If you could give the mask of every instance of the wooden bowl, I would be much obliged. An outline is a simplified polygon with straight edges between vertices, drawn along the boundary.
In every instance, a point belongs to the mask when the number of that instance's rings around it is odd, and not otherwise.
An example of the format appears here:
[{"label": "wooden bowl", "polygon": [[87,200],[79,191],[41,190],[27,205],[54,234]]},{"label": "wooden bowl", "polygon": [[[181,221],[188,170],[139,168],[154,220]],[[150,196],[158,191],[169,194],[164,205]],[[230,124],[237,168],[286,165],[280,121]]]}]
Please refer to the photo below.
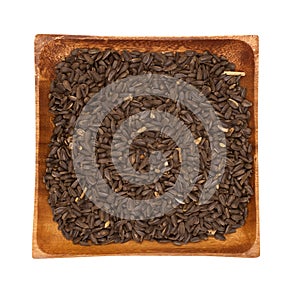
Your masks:
[{"label": "wooden bowl", "polygon": [[[33,235],[32,254],[34,258],[63,257],[109,255],[208,255],[223,256],[256,257],[260,254],[258,191],[258,163],[257,159],[258,137],[258,36],[198,37],[103,37],[56,35],[37,35],[35,40],[36,122],[36,173]],[[48,98],[50,82],[54,75],[55,64],[70,53],[73,48],[91,48],[96,47],[101,49],[112,48],[117,50],[164,51],[177,51],[194,50],[200,52],[207,50],[218,55],[224,55],[232,62],[236,64],[236,70],[245,72],[246,76],[241,79],[241,85],[247,88],[247,97],[253,104],[250,126],[253,130],[251,140],[254,154],[254,173],[251,180],[255,193],[248,206],[249,212],[244,226],[238,229],[236,233],[226,235],[227,241],[219,241],[212,238],[198,243],[190,243],[180,246],[176,246],[171,243],[161,243],[146,241],[139,243],[132,241],[121,244],[112,244],[100,246],[84,246],[76,245],[65,239],[57,227],[57,223],[53,221],[50,207],[47,201],[48,193],[42,179],[45,172],[45,161],[49,151],[48,146],[53,127],[48,109]]]}]

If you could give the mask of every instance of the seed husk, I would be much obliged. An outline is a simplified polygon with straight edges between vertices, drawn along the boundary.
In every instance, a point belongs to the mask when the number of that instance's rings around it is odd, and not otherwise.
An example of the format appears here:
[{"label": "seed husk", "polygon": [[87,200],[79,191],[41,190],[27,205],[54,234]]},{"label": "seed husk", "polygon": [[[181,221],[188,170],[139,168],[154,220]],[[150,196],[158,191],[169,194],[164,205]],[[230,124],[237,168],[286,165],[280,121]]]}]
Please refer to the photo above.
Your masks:
[{"label": "seed husk", "polygon": [[245,76],[245,72],[233,71],[224,71],[223,74],[230,76]]},{"label": "seed husk", "polygon": [[194,140],[194,143],[197,145],[201,143],[202,139],[202,137],[198,137],[198,138]]}]

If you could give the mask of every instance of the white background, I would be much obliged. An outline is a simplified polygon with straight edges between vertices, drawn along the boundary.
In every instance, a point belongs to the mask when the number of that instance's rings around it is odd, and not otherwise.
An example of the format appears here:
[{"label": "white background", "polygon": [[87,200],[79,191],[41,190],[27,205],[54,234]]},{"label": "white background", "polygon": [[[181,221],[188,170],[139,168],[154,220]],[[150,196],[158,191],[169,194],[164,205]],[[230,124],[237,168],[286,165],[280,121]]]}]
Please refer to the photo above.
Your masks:
[{"label": "white background", "polygon": [[[198,292],[202,291],[217,292],[256,292],[271,291],[299,292],[299,203],[299,149],[300,83],[299,10],[296,6],[297,1],[176,1],[74,1],[1,1],[0,8],[0,124],[0,162],[1,178],[0,191],[1,257],[0,292],[7,292],[86,292]],[[34,191],[35,131],[34,68],[33,46],[34,37],[36,33],[131,36],[185,36],[251,34],[258,34],[260,38],[259,113],[259,157],[261,236],[261,256],[256,259],[248,259],[213,257],[105,257],[32,260],[31,255],[31,243]]]}]

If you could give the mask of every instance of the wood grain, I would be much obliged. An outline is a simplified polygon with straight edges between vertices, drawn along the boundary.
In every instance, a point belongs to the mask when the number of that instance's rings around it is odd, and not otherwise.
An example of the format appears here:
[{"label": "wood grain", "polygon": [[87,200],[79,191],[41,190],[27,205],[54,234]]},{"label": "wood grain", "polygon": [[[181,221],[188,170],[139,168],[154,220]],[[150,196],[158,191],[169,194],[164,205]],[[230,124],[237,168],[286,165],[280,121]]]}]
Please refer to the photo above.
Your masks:
[{"label": "wood grain", "polygon": [[[258,58],[258,36],[190,37],[105,37],[83,36],[53,35],[37,35],[35,39],[36,123],[36,165],[35,188],[34,216],[32,246],[32,257],[37,258],[112,255],[205,255],[251,257],[258,257],[260,253],[258,188]],[[107,48],[146,51],[177,51],[194,50],[200,52],[207,50],[218,55],[223,55],[236,64],[236,70],[245,72],[246,76],[242,78],[241,85],[247,87],[247,98],[253,102],[250,125],[253,130],[251,140],[253,146],[254,164],[254,175],[251,180],[254,187],[255,193],[249,204],[249,214],[244,226],[237,230],[237,232],[226,236],[227,240],[223,242],[211,239],[197,243],[191,243],[181,246],[176,246],[170,243],[159,244],[155,242],[145,241],[141,244],[133,241],[122,244],[112,244],[101,246],[84,247],[79,245],[75,245],[63,237],[52,217],[52,213],[47,201],[48,193],[42,180],[45,170],[45,161],[49,151],[48,145],[53,127],[48,109],[48,98],[50,82],[54,75],[54,65],[76,48],[92,48],[93,46],[102,49]]]}]

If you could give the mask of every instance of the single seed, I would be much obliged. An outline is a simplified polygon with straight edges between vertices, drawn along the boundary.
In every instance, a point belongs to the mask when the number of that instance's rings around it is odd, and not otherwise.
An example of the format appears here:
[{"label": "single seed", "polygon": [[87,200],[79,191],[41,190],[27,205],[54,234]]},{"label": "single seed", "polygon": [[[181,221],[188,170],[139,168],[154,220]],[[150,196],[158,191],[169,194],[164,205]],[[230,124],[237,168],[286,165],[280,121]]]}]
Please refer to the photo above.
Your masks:
[{"label": "single seed", "polygon": [[239,103],[236,101],[230,98],[228,100],[229,104],[235,108],[238,108],[239,107]]},{"label": "single seed", "polygon": [[122,100],[127,101],[132,101],[133,100],[133,96],[131,95],[127,96]]},{"label": "single seed", "polygon": [[154,115],[153,111],[150,112],[150,117],[151,119],[155,119],[155,113]]},{"label": "single seed", "polygon": [[198,137],[198,138],[194,140],[194,143],[197,145],[201,143],[202,139],[202,137]]},{"label": "single seed", "polygon": [[215,235],[216,231],[217,230],[210,229],[207,231],[209,235]]},{"label": "single seed", "polygon": [[138,132],[136,133],[142,133],[148,129],[144,126],[142,127],[136,131]]},{"label": "single seed", "polygon": [[223,74],[230,76],[245,76],[245,72],[231,71],[224,71]]},{"label": "single seed", "polygon": [[85,186],[84,189],[80,196],[80,200],[81,199],[84,197],[87,190],[87,189]]},{"label": "single seed", "polygon": [[182,157],[181,148],[176,148],[176,149],[178,152],[178,157],[180,164],[182,161]]},{"label": "single seed", "polygon": [[220,125],[216,126],[222,131],[226,133],[227,133],[229,129],[227,128],[225,128]]}]

